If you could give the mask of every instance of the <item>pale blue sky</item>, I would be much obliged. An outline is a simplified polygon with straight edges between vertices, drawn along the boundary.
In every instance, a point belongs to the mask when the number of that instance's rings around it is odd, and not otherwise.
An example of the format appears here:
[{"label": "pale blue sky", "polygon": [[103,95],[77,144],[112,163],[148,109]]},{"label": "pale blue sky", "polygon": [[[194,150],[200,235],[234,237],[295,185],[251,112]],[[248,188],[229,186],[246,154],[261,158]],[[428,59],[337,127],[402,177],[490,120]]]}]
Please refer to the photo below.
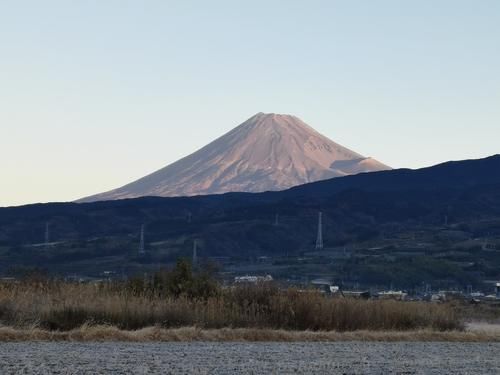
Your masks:
[{"label": "pale blue sky", "polygon": [[414,1],[356,0],[178,1],[72,0],[50,1],[0,0],[0,206],[49,201],[66,201],[118,187],[189,154],[260,111],[294,114],[336,142],[395,167],[421,167],[447,160],[482,157],[500,152],[500,0],[422,0]]}]

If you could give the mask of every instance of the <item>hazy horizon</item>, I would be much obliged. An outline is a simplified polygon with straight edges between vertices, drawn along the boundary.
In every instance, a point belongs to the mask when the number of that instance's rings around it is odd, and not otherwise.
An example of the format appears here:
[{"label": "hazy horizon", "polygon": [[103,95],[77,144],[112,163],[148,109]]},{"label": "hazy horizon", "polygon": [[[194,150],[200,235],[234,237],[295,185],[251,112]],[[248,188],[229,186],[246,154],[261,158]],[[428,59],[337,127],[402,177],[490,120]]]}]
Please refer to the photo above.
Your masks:
[{"label": "hazy horizon", "polygon": [[500,117],[500,1],[427,1],[403,4],[396,1],[361,2],[321,1],[259,1],[243,4],[226,1],[203,2],[143,2],[122,1],[69,3],[61,1],[0,3],[0,121],[2,128],[0,155],[3,161],[0,206],[52,201],[70,201],[124,185],[192,153],[261,111],[295,115],[335,142],[394,167],[420,168],[446,161],[485,157],[499,153]]}]

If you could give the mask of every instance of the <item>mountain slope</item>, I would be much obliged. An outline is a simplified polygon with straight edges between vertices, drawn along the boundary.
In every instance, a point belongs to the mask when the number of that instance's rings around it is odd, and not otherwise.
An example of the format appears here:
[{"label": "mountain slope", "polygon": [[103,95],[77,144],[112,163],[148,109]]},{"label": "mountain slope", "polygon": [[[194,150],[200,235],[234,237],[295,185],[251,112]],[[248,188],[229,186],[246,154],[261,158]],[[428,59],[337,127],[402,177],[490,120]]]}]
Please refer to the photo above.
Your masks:
[{"label": "mountain slope", "polygon": [[144,196],[187,196],[213,194],[238,191],[243,192],[256,192],[281,190],[306,183],[353,174],[391,169],[385,165],[371,158],[367,158],[333,142],[313,129],[295,116],[258,113],[228,133],[196,152],[158,171],[118,189],[86,198],[81,201],[111,200]]},{"label": "mountain slope", "polygon": [[408,169],[397,169],[389,171],[383,171],[367,174],[361,174],[344,178],[320,181],[295,187],[283,192],[281,196],[294,197],[302,196],[315,197],[322,196],[324,197],[347,190],[380,191],[435,191],[445,189],[464,189],[479,186],[500,184],[500,153],[486,158],[456,161],[451,161],[428,167],[414,170]]}]

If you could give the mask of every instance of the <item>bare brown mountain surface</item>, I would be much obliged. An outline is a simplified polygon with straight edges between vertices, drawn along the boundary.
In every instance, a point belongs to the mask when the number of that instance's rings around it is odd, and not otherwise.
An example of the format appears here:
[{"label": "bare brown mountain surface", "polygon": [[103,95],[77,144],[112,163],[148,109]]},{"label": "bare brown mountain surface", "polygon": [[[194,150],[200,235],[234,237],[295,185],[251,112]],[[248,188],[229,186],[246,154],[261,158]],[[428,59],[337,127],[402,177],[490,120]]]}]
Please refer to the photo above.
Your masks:
[{"label": "bare brown mountain surface", "polygon": [[331,178],[367,172],[386,170],[391,168],[374,159],[360,155],[334,142],[316,131],[298,118],[290,115],[258,113],[231,131],[196,152],[136,181],[114,190],[82,199],[81,201],[111,200],[147,196],[188,196],[214,194],[230,192],[257,192],[282,190],[299,185]]}]

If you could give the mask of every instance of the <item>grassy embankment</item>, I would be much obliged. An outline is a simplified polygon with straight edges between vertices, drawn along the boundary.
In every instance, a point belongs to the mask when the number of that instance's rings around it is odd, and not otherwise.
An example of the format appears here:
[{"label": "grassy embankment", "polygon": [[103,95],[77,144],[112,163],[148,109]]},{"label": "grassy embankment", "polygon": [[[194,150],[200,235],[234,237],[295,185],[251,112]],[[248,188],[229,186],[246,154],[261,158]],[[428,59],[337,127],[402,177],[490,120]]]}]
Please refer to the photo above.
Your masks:
[{"label": "grassy embankment", "polygon": [[188,341],[194,340],[217,341],[239,340],[262,341],[404,340],[435,340],[480,341],[485,339],[484,335],[463,332],[461,320],[451,306],[425,303],[388,301],[369,301],[326,297],[315,291],[282,290],[272,285],[246,286],[231,288],[221,288],[207,275],[193,275],[187,264],[182,264],[172,271],[157,274],[153,280],[146,282],[139,279],[122,283],[90,284],[67,283],[59,281],[25,281],[18,283],[0,284],[0,341],[25,340],[61,340]]}]

